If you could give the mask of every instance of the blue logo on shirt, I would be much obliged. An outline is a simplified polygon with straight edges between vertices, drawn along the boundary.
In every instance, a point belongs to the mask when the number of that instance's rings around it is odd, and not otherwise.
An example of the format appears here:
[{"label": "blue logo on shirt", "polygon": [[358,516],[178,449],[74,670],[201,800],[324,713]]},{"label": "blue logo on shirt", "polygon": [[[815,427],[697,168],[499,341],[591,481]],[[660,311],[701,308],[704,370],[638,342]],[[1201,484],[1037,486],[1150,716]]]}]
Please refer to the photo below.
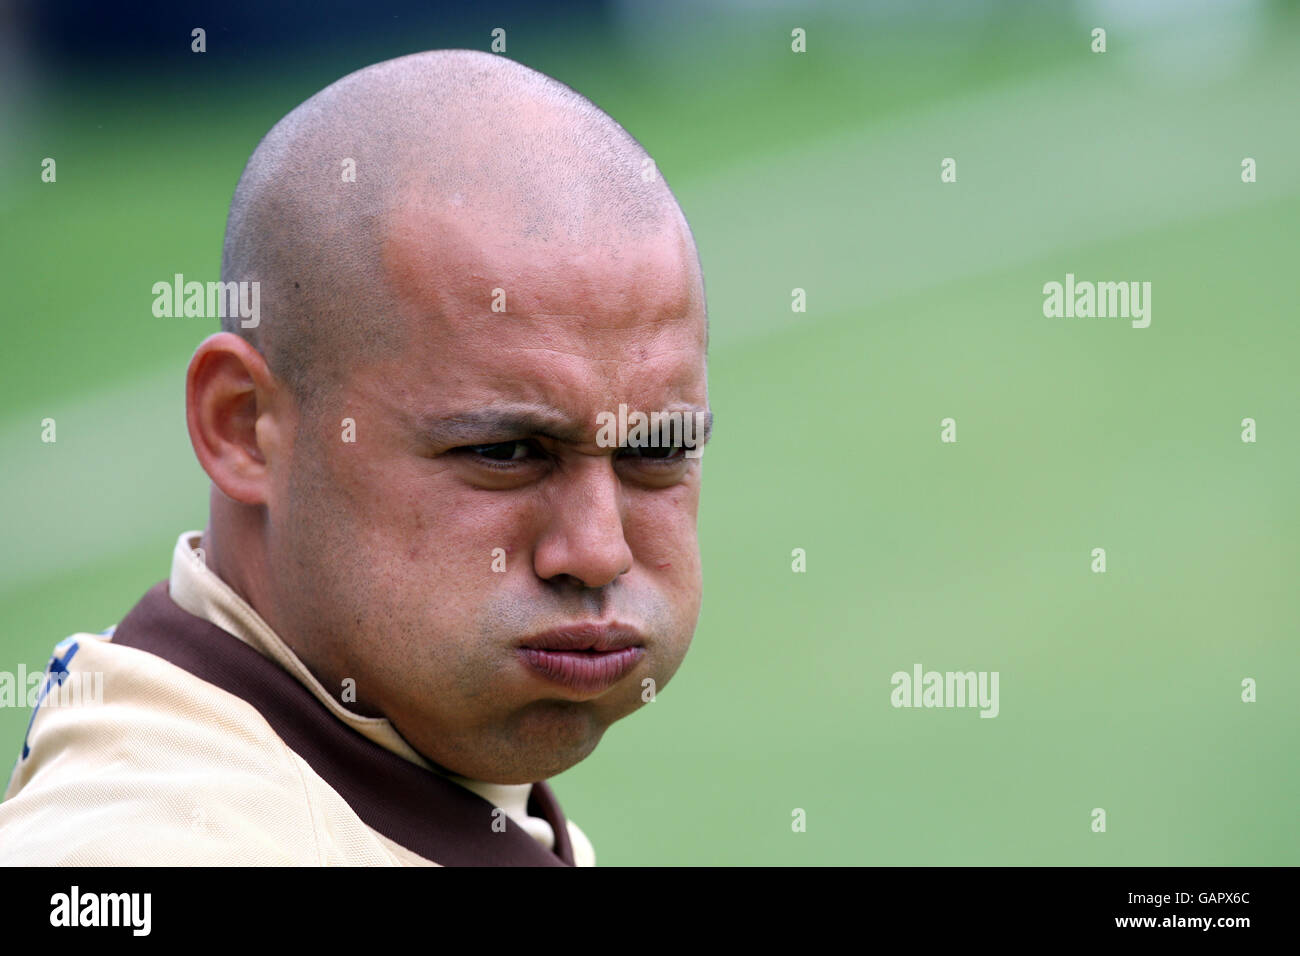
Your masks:
[{"label": "blue logo on shirt", "polygon": [[24,738],[22,752],[22,759],[26,759],[30,752],[28,738],[40,707],[52,689],[63,684],[69,673],[68,666],[78,649],[80,644],[74,640],[69,639],[57,645],[46,669],[46,678],[43,683]]}]

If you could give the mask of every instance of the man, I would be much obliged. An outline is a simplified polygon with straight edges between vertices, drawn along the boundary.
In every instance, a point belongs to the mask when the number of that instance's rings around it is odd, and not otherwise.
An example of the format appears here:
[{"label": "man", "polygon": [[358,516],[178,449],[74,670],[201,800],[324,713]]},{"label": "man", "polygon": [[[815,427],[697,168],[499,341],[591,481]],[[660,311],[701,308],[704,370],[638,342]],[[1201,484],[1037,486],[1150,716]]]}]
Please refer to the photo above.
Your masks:
[{"label": "man", "polygon": [[[196,349],[187,374],[187,423],[196,456],[212,482],[208,528],[179,537],[169,580],[154,587],[115,629],[59,644],[0,813],[0,862],[41,864],[594,864],[590,842],[563,814],[545,780],[589,756],[607,728],[661,691],[683,660],[698,617],[702,581],[695,527],[702,465],[690,442],[603,441],[597,424],[614,411],[681,412],[707,423],[705,295],[694,240],[675,200],[634,138],[565,85],[508,60],[472,51],[436,51],[381,63],[343,78],[284,117],[254,151],[230,205],[221,279],[259,284],[258,319],[232,318]],[[62,686],[102,672],[102,705],[52,706]]]}]

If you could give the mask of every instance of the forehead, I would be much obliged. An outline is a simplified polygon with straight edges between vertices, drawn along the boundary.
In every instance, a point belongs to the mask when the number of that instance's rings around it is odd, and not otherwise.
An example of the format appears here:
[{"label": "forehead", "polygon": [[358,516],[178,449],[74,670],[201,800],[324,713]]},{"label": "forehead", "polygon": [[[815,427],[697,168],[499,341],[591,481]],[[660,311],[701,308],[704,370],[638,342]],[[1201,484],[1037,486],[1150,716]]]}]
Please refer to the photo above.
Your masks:
[{"label": "forehead", "polygon": [[656,406],[674,402],[705,403],[705,309],[702,285],[689,235],[678,222],[651,234],[618,239],[616,235],[524,237],[519,226],[465,214],[452,198],[437,209],[411,207],[393,218],[383,244],[383,274],[405,327],[408,346],[397,366],[402,383],[425,399],[460,399],[474,404],[501,400],[547,403],[588,415],[625,401]]}]

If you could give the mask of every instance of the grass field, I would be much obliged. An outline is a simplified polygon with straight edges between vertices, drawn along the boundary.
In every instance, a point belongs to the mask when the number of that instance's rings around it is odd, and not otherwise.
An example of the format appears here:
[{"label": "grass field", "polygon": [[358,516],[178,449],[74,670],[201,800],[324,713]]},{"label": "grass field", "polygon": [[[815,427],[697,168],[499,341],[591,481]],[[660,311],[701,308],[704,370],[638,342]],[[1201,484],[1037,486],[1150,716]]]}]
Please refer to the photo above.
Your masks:
[{"label": "grass field", "polygon": [[[631,53],[556,39],[512,54],[589,94],[648,146],[682,202],[702,253],[711,310],[710,395],[718,426],[707,457],[701,520],[706,600],[695,643],[679,675],[654,703],[612,729],[593,757],[556,780],[557,791],[606,864],[1298,864],[1300,622],[1300,446],[1295,281],[1300,222],[1300,25],[1290,7],[1267,7],[1263,20],[1149,32],[1111,28],[1107,54],[1090,54],[1084,21],[1044,14],[931,25],[919,20],[809,21],[809,54],[791,55],[785,19],[665,26],[667,39]],[[9,264],[1,371],[0,669],[41,666],[63,635],[112,625],[167,569],[176,535],[206,523],[207,482],[190,451],[183,420],[183,369],[207,322],[152,318],[150,285],[175,273],[215,276],[228,197],[247,153],[276,118],[333,77],[416,47],[396,45],[283,67],[283,83],[159,90],[67,79],[18,124],[1,195],[0,261]],[[1000,672],[1000,715],[891,707],[890,675],[920,662],[928,669]],[[1042,286],[1065,277],[1152,282],[1151,327],[1134,330],[1125,319],[1045,319]],[[0,753],[17,754],[28,713],[0,709]],[[58,157],[58,184],[39,183],[38,162]],[[957,183],[939,183],[942,158],[957,158]],[[958,442],[940,443],[940,420],[957,419]],[[44,417],[58,420],[57,444],[39,441]],[[808,312],[791,313],[792,288],[807,289]],[[791,573],[791,549],[807,549],[807,573]],[[1089,571],[1094,547],[1107,549],[1107,573]],[[1245,156],[1258,160],[1258,182],[1240,181]],[[1240,701],[1246,677],[1258,680],[1258,703]],[[1258,422],[1258,442],[1240,441],[1244,417]],[[1107,809],[1107,833],[1089,829],[1095,807]],[[807,833],[791,832],[793,809],[807,811]]]}]

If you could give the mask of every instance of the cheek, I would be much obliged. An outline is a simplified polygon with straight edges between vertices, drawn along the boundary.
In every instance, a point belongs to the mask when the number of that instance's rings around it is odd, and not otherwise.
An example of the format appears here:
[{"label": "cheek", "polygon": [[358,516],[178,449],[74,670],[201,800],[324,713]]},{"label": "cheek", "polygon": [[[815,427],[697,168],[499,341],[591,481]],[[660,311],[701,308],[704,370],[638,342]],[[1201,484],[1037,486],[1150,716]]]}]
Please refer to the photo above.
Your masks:
[{"label": "cheek", "polygon": [[455,581],[458,592],[466,596],[496,587],[515,569],[519,561],[528,561],[535,509],[517,496],[487,493],[457,487],[451,481],[438,481],[416,494],[405,488],[394,524],[386,529],[403,561],[419,575],[432,576],[445,583]]},{"label": "cheek", "polygon": [[698,486],[684,486],[646,495],[632,506],[626,531],[634,554],[650,575],[686,593],[699,588],[700,566],[696,520],[698,501]]},{"label": "cheek", "polygon": [[393,470],[375,461],[363,443],[345,443],[334,433],[313,436],[310,445],[304,445],[296,455],[293,472],[286,490],[288,504],[302,526],[309,526],[334,541],[351,544],[354,549],[369,550],[372,536],[380,534],[391,539],[391,528],[399,523],[393,512],[403,480]]}]

